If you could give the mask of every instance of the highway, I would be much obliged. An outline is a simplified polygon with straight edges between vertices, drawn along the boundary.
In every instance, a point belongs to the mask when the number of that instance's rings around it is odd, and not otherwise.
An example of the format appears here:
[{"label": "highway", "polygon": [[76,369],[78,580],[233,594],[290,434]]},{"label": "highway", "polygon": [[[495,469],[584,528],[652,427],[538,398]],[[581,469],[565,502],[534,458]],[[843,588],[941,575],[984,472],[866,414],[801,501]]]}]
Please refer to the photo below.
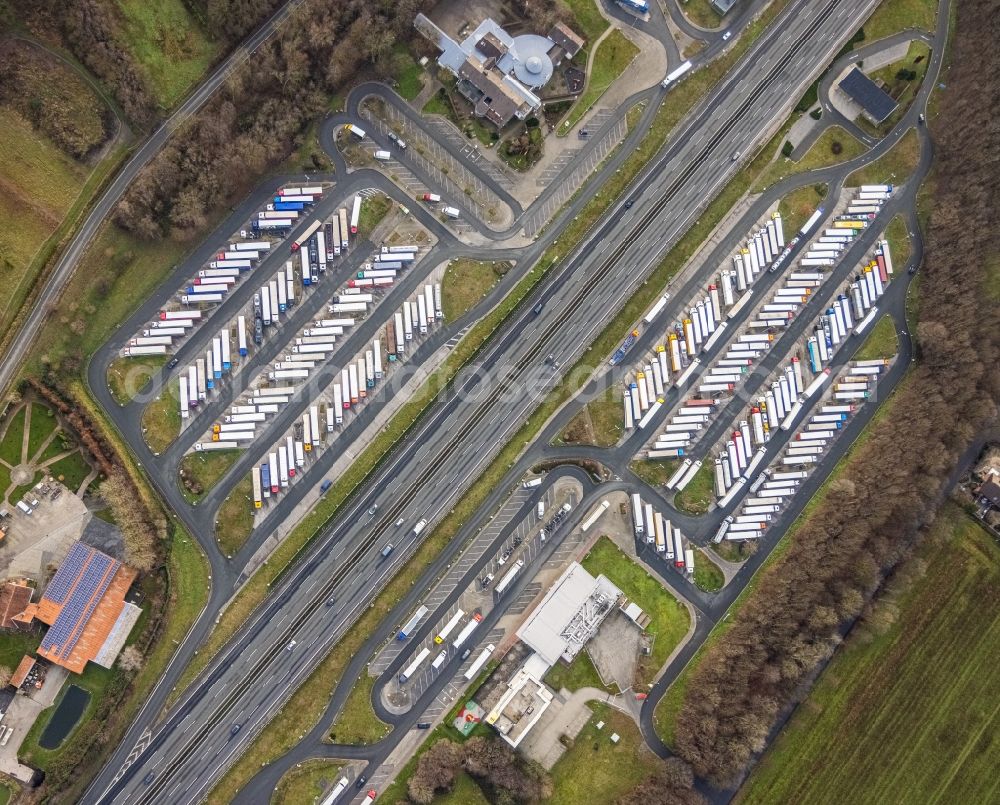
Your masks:
[{"label": "highway", "polygon": [[[782,16],[783,23],[764,36],[723,84],[713,109],[696,116],[652,168],[632,209],[615,215],[554,276],[543,293],[544,309],[537,317],[527,307],[492,341],[479,365],[491,380],[470,379],[426,417],[418,432],[372,481],[370,493],[358,499],[321,540],[307,562],[288,576],[270,601],[173,710],[143,754],[101,801],[196,801],[350,621],[355,607],[369,596],[412,546],[408,532],[418,517],[434,522],[493,456],[559,374],[544,362],[551,353],[565,366],[572,362],[606,319],[637,286],[723,182],[738,168],[739,160],[786,111],[872,3],[834,2],[824,5],[793,3]],[[371,524],[360,514],[378,497],[381,515]],[[378,550],[389,540],[398,545],[390,560],[382,563]],[[331,593],[339,599],[336,607],[324,606]],[[398,530],[393,523],[402,515],[405,523]]]}]

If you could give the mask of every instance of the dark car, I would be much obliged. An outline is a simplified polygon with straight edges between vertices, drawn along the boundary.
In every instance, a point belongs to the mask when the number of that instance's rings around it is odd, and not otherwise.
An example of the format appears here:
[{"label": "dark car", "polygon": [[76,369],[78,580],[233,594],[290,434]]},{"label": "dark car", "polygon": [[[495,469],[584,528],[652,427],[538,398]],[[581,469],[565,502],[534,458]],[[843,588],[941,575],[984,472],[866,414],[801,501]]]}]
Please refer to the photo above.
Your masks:
[{"label": "dark car", "polygon": [[256,345],[260,345],[262,343],[263,331],[263,322],[261,318],[255,319],[254,332],[253,340]]},{"label": "dark car", "polygon": [[630,199],[625,201],[624,206],[625,209],[629,209],[633,206],[634,202],[634,199]]},{"label": "dark car", "polygon": [[360,775],[357,779],[355,784],[357,789],[361,789],[367,781],[367,777],[364,775]]},{"label": "dark car", "polygon": [[231,726],[230,735],[234,736],[240,732],[241,726],[240,724],[234,724]]},{"label": "dark car", "polygon": [[168,365],[168,369],[170,369],[174,368],[178,365],[179,361],[179,360],[176,356],[169,361]]},{"label": "dark car", "polygon": [[155,772],[149,772],[143,780],[143,784],[147,785],[151,784],[155,778]]},{"label": "dark car", "polygon": [[423,730],[427,730],[431,728],[431,722],[418,722],[416,726],[418,730],[419,729]]},{"label": "dark car", "polygon": [[543,301],[536,304],[533,309],[534,314],[537,315],[541,313],[544,307],[544,301]]}]

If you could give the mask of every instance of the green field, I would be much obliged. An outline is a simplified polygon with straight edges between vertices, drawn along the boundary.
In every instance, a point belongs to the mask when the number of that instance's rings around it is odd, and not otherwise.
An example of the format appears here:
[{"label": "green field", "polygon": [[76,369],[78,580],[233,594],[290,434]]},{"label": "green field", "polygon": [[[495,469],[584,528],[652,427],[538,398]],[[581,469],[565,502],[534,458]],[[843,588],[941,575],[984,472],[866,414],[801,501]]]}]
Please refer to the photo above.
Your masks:
[{"label": "green field", "polygon": [[638,459],[631,462],[630,467],[637,476],[652,486],[658,486],[666,483],[678,466],[679,459],[658,459],[650,460]]},{"label": "green field", "polygon": [[754,182],[754,190],[761,191],[783,178],[834,165],[853,159],[865,153],[868,149],[851,134],[838,126],[831,126],[824,131],[806,152],[796,162],[779,155]]},{"label": "green field", "polygon": [[585,88],[574,105],[567,118],[560,127],[559,134],[564,135],[589,111],[611,85],[626,70],[640,50],[619,30],[615,29],[599,44],[592,63]]},{"label": "green field", "polygon": [[159,373],[162,368],[168,360],[168,356],[152,355],[139,358],[119,357],[112,360],[107,369],[107,379],[109,390],[116,401],[123,404],[129,402],[146,384],[150,378]]},{"label": "green field", "polygon": [[[620,799],[652,772],[659,761],[646,747],[634,722],[627,716],[602,703],[590,702],[587,706],[595,713],[551,771],[553,794],[543,801],[548,805],[579,805],[583,803],[610,803],[628,801]],[[617,745],[609,739],[613,732],[621,736]],[[599,721],[604,721],[603,729],[596,729]]]},{"label": "green field", "polygon": [[593,575],[603,574],[622,590],[629,599],[639,605],[651,619],[645,630],[654,637],[651,655],[639,658],[636,687],[649,683],[665,662],[667,657],[686,635],[690,621],[688,610],[669,593],[658,580],[630,558],[608,538],[601,536],[581,562],[584,568]]},{"label": "green field", "polygon": [[298,764],[283,776],[276,787],[271,799],[272,805],[300,805],[320,801],[325,793],[329,791],[341,777],[342,762],[337,760],[311,759]]},{"label": "green field", "polygon": [[562,442],[572,444],[583,444],[607,447],[615,445],[624,433],[624,416],[621,389],[616,386],[609,389],[600,397],[590,401],[567,425],[560,437]]},{"label": "green field", "polygon": [[707,512],[714,499],[714,465],[706,460],[698,470],[693,478],[684,489],[676,494],[674,502],[678,509],[689,514],[702,514]]},{"label": "green field", "polygon": [[76,492],[92,470],[78,450],[63,458],[49,465],[46,469],[52,476],[63,483],[69,490]]},{"label": "green field", "polygon": [[608,28],[609,24],[599,11],[595,0],[562,0],[572,13],[576,23],[570,26],[586,40],[586,47],[588,47]]},{"label": "green field", "polygon": [[199,500],[212,488],[241,455],[242,451],[234,449],[203,452],[195,452],[186,454],[180,463],[179,474],[190,483],[190,487],[182,481],[182,490],[187,498],[194,500]]},{"label": "green field", "polygon": [[929,32],[934,31],[936,12],[938,5],[937,0],[887,0],[877,7],[864,26],[866,41],[874,41],[911,27],[921,28]]},{"label": "green field", "polygon": [[254,523],[253,489],[251,476],[247,475],[233,487],[220,507],[217,516],[215,535],[221,551],[228,556],[232,556],[242,547],[252,530]]},{"label": "green field", "polygon": [[0,229],[0,272],[4,278],[5,290],[0,306],[0,333],[11,323],[30,288],[39,266],[32,266],[33,259],[46,240],[57,228],[83,186],[89,171],[83,166],[67,156],[47,139],[35,132],[30,123],[15,111],[5,106],[0,106],[0,164],[4,165],[0,179],[0,219],[5,223]]},{"label": "green field", "polygon": [[602,681],[599,674],[590,657],[586,651],[581,651],[570,664],[561,661],[551,667],[544,677],[544,682],[557,691],[563,688],[573,691],[586,687],[605,689],[613,693],[618,693],[618,687],[613,683],[607,687]]},{"label": "green field", "polygon": [[220,46],[209,39],[188,10],[183,0],[162,0],[152,3],[141,0],[116,0],[122,14],[124,39],[134,57],[144,70],[156,100],[165,108],[172,107],[204,73],[220,52]]},{"label": "green field", "polygon": [[1000,708],[996,694],[1000,681],[1000,549],[992,538],[954,506],[944,508],[920,552],[901,575],[908,583],[896,581],[875,605],[873,615],[844,644],[742,790],[740,800],[746,803],[803,802],[817,803],[954,802],[996,802],[1000,794],[1000,777],[996,773],[996,740],[1000,724]]},{"label": "green field", "polygon": [[897,353],[898,345],[895,323],[891,315],[885,314],[877,323],[862,346],[854,356],[853,360],[870,360],[893,357]]},{"label": "green field", "polygon": [[156,455],[162,452],[179,436],[181,426],[181,415],[179,407],[179,383],[177,377],[173,377],[167,384],[158,397],[151,401],[144,409],[141,417],[144,438],[147,444]]},{"label": "green field", "polygon": [[694,552],[695,560],[694,582],[702,591],[713,592],[721,589],[725,581],[724,575],[722,571],[702,549],[695,548]]},{"label": "green field", "polygon": [[376,742],[388,734],[391,728],[377,717],[371,704],[374,685],[377,680],[365,670],[358,681],[353,686],[343,707],[331,726],[329,736],[330,740],[336,743],[356,745],[368,745]]},{"label": "green field", "polygon": [[845,181],[845,186],[853,187],[865,184],[883,183],[898,184],[909,176],[916,169],[920,154],[920,145],[915,129],[910,129],[889,151],[876,160],[850,174]]},{"label": "green field", "polygon": [[712,6],[709,0],[681,0],[680,7],[684,15],[697,26],[710,29],[718,28],[723,18],[719,14]]},{"label": "green field", "polygon": [[494,262],[480,261],[467,258],[460,258],[451,261],[447,267],[441,284],[442,306],[445,321],[449,323],[464,315],[488,293],[511,267],[511,263],[504,261]]}]

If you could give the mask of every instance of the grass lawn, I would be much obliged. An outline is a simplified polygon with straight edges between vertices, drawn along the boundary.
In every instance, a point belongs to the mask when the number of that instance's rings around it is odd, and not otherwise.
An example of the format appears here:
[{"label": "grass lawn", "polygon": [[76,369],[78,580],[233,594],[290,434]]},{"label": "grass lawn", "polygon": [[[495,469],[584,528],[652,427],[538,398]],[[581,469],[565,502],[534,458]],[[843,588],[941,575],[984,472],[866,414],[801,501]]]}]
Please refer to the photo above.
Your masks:
[{"label": "grass lawn", "polygon": [[58,422],[52,409],[40,403],[33,403],[30,405],[31,413],[30,426],[28,438],[27,456],[29,460],[34,460],[38,454],[42,445],[58,426]]},{"label": "grass lawn", "polygon": [[392,729],[377,717],[371,704],[374,684],[377,680],[365,670],[352,688],[342,709],[330,727],[329,740],[336,743],[355,745],[369,745],[385,737]]},{"label": "grass lawn", "polygon": [[0,162],[3,166],[3,191],[0,195],[0,218],[5,224],[0,230],[0,269],[4,278],[5,290],[0,306],[0,332],[4,331],[16,315],[40,266],[33,263],[36,252],[59,225],[83,187],[90,170],[68,156],[46,137],[38,133],[26,119],[7,105],[0,107]]},{"label": "grass lawn", "polygon": [[419,64],[414,59],[406,45],[399,42],[393,49],[392,63],[393,67],[393,77],[396,82],[396,92],[406,100],[413,100],[419,94],[423,87],[422,75],[423,71]]},{"label": "grass lawn", "polygon": [[[712,549],[724,560],[735,563],[740,563],[749,558],[749,554],[743,553],[742,545],[747,544],[739,541],[727,540],[723,540],[721,543],[712,545]],[[696,554],[696,565],[697,563],[697,552]],[[756,543],[756,540],[750,542]]]},{"label": "grass lawn", "polygon": [[692,22],[699,27],[712,29],[718,28],[722,20],[721,16],[712,6],[708,0],[681,0],[680,7],[684,15]]},{"label": "grass lawn", "polygon": [[252,530],[254,524],[253,491],[251,475],[247,475],[233,487],[218,511],[215,535],[222,553],[231,557],[242,547]]},{"label": "grass lawn", "polygon": [[30,633],[8,632],[0,633],[0,665],[8,668],[13,671],[24,655],[34,653],[40,644],[42,635],[41,630]]},{"label": "grass lawn", "polygon": [[676,494],[674,501],[675,506],[680,510],[689,514],[702,514],[708,511],[709,507],[714,499],[714,466],[710,461],[705,461],[692,479],[684,489]]},{"label": "grass lawn", "polygon": [[379,194],[373,197],[363,198],[361,206],[358,229],[358,237],[366,237],[370,234],[392,208],[392,200],[387,196]]},{"label": "grass lawn", "polygon": [[583,444],[609,447],[616,444],[624,432],[624,416],[621,388],[616,386],[609,389],[600,397],[589,402],[568,424],[560,437],[562,442],[572,444]]},{"label": "grass lawn", "polygon": [[11,800],[14,797],[20,792],[20,788],[15,786],[14,782],[4,779],[0,779],[0,805],[7,805]]},{"label": "grass lawn", "polygon": [[6,430],[0,443],[0,459],[12,467],[22,463],[22,445],[26,414],[26,406],[22,406],[8,421]]},{"label": "grass lawn", "polygon": [[421,111],[423,115],[427,115],[436,114],[447,118],[460,127],[460,123],[456,117],[450,104],[446,98],[442,96],[439,89],[425,104]]},{"label": "grass lawn", "polygon": [[630,600],[638,604],[652,619],[645,630],[655,638],[650,656],[641,657],[637,671],[637,688],[650,682],[665,662],[667,657],[686,635],[689,624],[688,610],[669,593],[660,582],[618,548],[609,538],[602,536],[583,559],[581,563],[593,576],[602,573],[621,589]]},{"label": "grass lawn", "polygon": [[594,42],[610,25],[601,14],[595,0],[561,0],[571,11],[575,21],[571,26],[575,32],[583,36],[587,41],[588,46]]},{"label": "grass lawn", "polygon": [[67,488],[75,493],[92,470],[91,468],[78,450],[50,465],[46,469],[52,476],[63,483]]},{"label": "grass lawn", "polygon": [[1000,724],[996,691],[1000,681],[1000,549],[984,530],[956,507],[946,505],[905,576],[910,583],[895,582],[876,603],[872,622],[850,636],[743,788],[742,802],[995,802],[1000,796],[1000,778],[996,774],[996,737]]},{"label": "grass lawn", "polygon": [[113,397],[120,403],[124,404],[132,400],[136,393],[146,385],[150,378],[159,373],[169,357],[165,355],[155,355],[136,358],[124,357],[115,358],[108,366],[107,375],[108,387]]},{"label": "grass lawn", "polygon": [[449,323],[459,318],[475,306],[496,284],[511,267],[511,263],[504,261],[494,262],[480,261],[467,258],[460,258],[451,261],[445,271],[441,289],[444,320]]},{"label": "grass lawn", "polygon": [[896,355],[898,348],[898,340],[892,315],[887,314],[882,316],[867,338],[865,342],[853,357],[854,360],[871,360],[883,358],[890,358]]},{"label": "grass lawn", "polygon": [[[582,803],[617,803],[640,782],[652,773],[660,762],[644,744],[638,729],[630,718],[603,703],[593,702],[587,704],[594,714],[570,747],[554,766],[551,772],[553,795],[543,801],[548,805],[578,805]],[[621,737],[618,743],[612,743],[611,736],[615,732]],[[595,727],[599,721],[605,722],[602,730]]]},{"label": "grass lawn", "polygon": [[122,13],[124,40],[149,80],[150,87],[157,101],[165,108],[172,107],[205,72],[221,50],[219,43],[210,40],[190,13],[182,0],[161,0],[151,3],[140,0],[116,0]]},{"label": "grass lawn", "polygon": [[679,460],[658,459],[650,460],[636,459],[631,462],[630,467],[637,476],[651,486],[659,486],[666,483],[678,466]]},{"label": "grass lawn", "polygon": [[179,473],[201,487],[200,493],[185,487],[183,491],[186,497],[193,500],[200,500],[218,481],[240,456],[243,451],[237,450],[218,450],[220,451],[196,452],[186,454],[181,461]]},{"label": "grass lawn", "polygon": [[850,133],[838,126],[831,126],[822,133],[804,155],[797,162],[779,155],[754,183],[754,190],[760,191],[770,186],[782,178],[841,163],[857,157],[865,153],[868,149]]},{"label": "grass lawn", "polygon": [[929,32],[933,32],[938,4],[936,0],[887,0],[877,7],[864,26],[866,41],[874,41],[911,27],[921,28]]},{"label": "grass lawn", "polygon": [[[905,114],[909,108],[922,84],[930,58],[930,47],[922,41],[912,41],[909,45],[907,55],[902,59],[873,72],[870,78],[884,82],[884,89],[896,100],[898,107],[878,129],[888,133]],[[914,72],[914,77],[909,80],[897,79],[897,73],[902,70],[908,70]]]},{"label": "grass lawn", "polygon": [[616,29],[609,34],[599,45],[593,59],[586,86],[565,121],[560,127],[559,133],[564,135],[589,111],[611,85],[625,70],[639,52],[639,48],[620,31]]},{"label": "grass lawn", "polygon": [[885,230],[885,237],[889,244],[894,269],[900,272],[912,253],[912,246],[909,236],[906,222],[901,215],[896,215]]},{"label": "grass lawn", "polygon": [[606,690],[612,693],[619,692],[617,684],[606,685],[602,682],[601,678],[588,653],[584,650],[579,653],[571,663],[567,664],[561,661],[551,668],[545,676],[543,681],[557,691],[563,688],[573,691],[586,687],[592,687]]},{"label": "grass lawn", "polygon": [[898,184],[914,172],[919,161],[920,147],[916,132],[911,128],[896,145],[880,158],[850,174],[845,182],[845,186],[852,187],[867,184],[883,183]]},{"label": "grass lawn", "polygon": [[694,548],[695,561],[694,582],[702,591],[713,592],[721,589],[724,584],[725,579],[722,571],[702,549]]},{"label": "grass lawn", "polygon": [[827,189],[827,184],[818,184],[801,187],[783,196],[779,203],[779,211],[782,217],[783,232],[790,234],[797,232],[809,217],[817,208]]},{"label": "grass lawn", "polygon": [[313,758],[298,764],[281,778],[271,798],[272,805],[304,805],[322,800],[324,794],[330,791],[341,777],[342,761]]},{"label": "grass lawn", "polygon": [[490,801],[486,796],[476,781],[467,773],[460,771],[456,776],[450,791],[436,796],[433,801],[433,805],[489,805]]},{"label": "grass lawn", "polygon": [[145,441],[154,453],[162,453],[180,434],[181,418],[179,407],[179,383],[176,376],[167,382],[169,383],[157,398],[152,401],[144,408],[141,421]]}]

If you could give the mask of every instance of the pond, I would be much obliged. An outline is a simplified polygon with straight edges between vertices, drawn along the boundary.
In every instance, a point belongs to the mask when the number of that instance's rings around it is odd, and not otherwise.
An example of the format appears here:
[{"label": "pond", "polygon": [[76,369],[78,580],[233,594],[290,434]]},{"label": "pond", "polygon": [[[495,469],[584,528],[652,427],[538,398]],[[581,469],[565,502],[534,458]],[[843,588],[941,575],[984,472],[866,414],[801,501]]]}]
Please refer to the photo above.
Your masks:
[{"label": "pond", "polygon": [[75,685],[71,685],[49,721],[39,740],[39,746],[44,749],[51,750],[57,748],[73,729],[86,709],[91,697],[89,692]]}]

